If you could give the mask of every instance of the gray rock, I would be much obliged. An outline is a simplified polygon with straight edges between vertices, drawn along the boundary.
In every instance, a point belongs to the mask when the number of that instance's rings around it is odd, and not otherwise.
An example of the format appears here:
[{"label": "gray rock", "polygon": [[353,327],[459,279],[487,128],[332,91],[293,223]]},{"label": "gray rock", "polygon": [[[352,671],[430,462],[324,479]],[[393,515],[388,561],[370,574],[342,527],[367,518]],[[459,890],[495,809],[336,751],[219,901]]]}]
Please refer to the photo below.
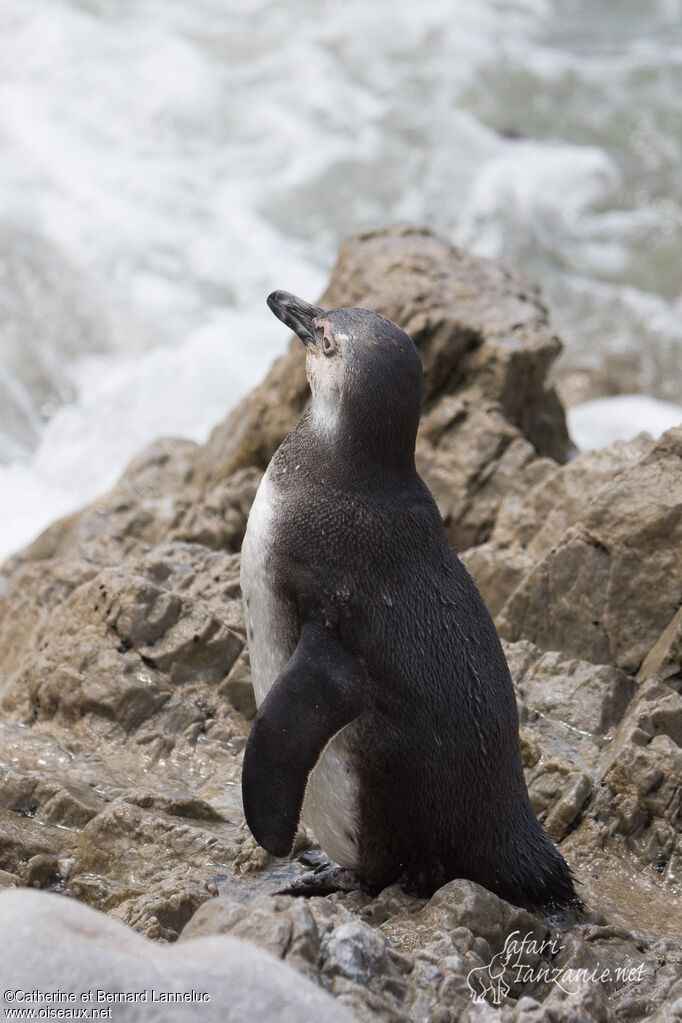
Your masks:
[{"label": "gray rock", "polygon": [[368,985],[373,978],[386,971],[388,965],[387,942],[385,936],[365,923],[358,920],[339,925],[324,941],[322,973],[327,977],[341,976],[362,985]]},{"label": "gray rock", "polygon": [[[114,1006],[113,1018],[122,1021],[167,1021],[170,1017],[206,1023],[258,1019],[268,1023],[317,1023],[321,1018],[333,1023],[350,1023],[354,1018],[328,995],[275,958],[249,944],[220,935],[169,946],[154,944],[117,921],[72,900],[26,890],[12,890],[0,892],[0,943],[4,949],[2,971],[4,995],[4,1006],[70,1008],[70,1002],[24,1001],[14,992],[59,991],[75,995],[74,1008]],[[113,1001],[118,996],[137,994],[139,1001]],[[181,1008],[168,1002],[181,1001]]]},{"label": "gray rock", "polygon": [[306,901],[284,897],[258,896],[247,903],[228,896],[222,896],[204,904],[193,917],[183,932],[181,941],[193,940],[206,935],[225,934],[251,943],[294,966],[301,972],[316,979],[318,975],[318,960],[320,953],[320,938],[317,925]]}]

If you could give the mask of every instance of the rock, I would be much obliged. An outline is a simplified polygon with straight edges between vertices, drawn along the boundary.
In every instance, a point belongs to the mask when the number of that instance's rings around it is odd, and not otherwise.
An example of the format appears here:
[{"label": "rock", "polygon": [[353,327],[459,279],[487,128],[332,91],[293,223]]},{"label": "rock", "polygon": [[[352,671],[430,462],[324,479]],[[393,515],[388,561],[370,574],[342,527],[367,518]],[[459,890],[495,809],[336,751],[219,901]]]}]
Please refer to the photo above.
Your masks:
[{"label": "rock", "polygon": [[[165,946],[147,940],[117,921],[69,899],[23,890],[11,890],[0,893],[0,942],[3,948],[4,1007],[33,1008],[38,1012],[53,1004],[31,993],[59,991],[74,999],[54,1005],[56,1009],[114,1007],[115,1018],[122,1021],[167,1020],[170,1014],[186,1020],[241,1022],[254,1017],[266,1023],[317,1023],[321,1018],[333,1023],[352,1023],[353,1017],[324,992],[278,960],[251,945],[221,935]],[[181,1002],[180,1014],[168,1004]]]},{"label": "rock", "polygon": [[567,409],[584,402],[607,396],[613,396],[624,393],[634,393],[641,390],[641,377],[642,369],[641,360],[638,355],[627,353],[599,353],[599,365],[582,365],[568,366],[564,365],[556,367],[552,375],[562,405]]},{"label": "rock", "polygon": [[666,432],[641,459],[626,467],[610,485],[602,487],[592,496],[577,525],[571,526],[512,594],[497,620],[501,634],[511,640],[526,638],[546,649],[555,649],[599,663],[612,663],[628,672],[636,672],[661,633],[661,623],[669,622],[677,610],[682,592],[682,475],[679,468],[682,455],[682,427]]},{"label": "rock", "polygon": [[56,828],[42,825],[17,813],[0,807],[0,869],[17,877],[22,883],[40,887],[43,881],[45,886],[56,882],[58,875],[58,857],[73,850],[73,840],[68,832],[63,832]]},{"label": "rock", "polygon": [[[535,287],[518,272],[471,256],[422,228],[391,227],[354,236],[343,244],[330,283],[319,304],[327,308],[352,305],[367,306],[394,320],[408,332],[420,349],[425,375],[426,410],[433,409],[439,398],[467,390],[473,404],[497,405],[503,415],[539,452],[563,461],[570,450],[563,412],[546,374],[561,347],[551,328]],[[296,423],[308,399],[302,345],[294,339],[289,354],[277,360],[265,381],[215,430],[199,459],[196,478],[206,489],[249,465],[265,468],[282,439]]]},{"label": "rock", "polygon": [[39,822],[70,827],[82,826],[102,809],[102,802],[89,786],[74,780],[61,785],[55,780],[39,777],[7,767],[0,770],[0,805],[29,818],[36,818]]},{"label": "rock", "polygon": [[177,811],[170,813],[137,805],[128,797],[114,801],[82,829],[66,891],[71,894],[100,908],[112,909],[125,900],[141,896],[162,877],[166,881],[180,873],[206,886],[234,859],[240,843],[234,836],[235,827],[228,822],[202,822],[201,827],[194,823],[195,817],[186,818]]},{"label": "rock", "polygon": [[619,727],[609,750],[602,762],[598,786],[589,814],[598,823],[601,847],[607,844],[621,845],[636,855],[639,862],[674,882],[682,869],[682,820],[678,796],[682,785],[682,696],[662,682],[651,680],[641,687],[626,716]]},{"label": "rock", "polygon": [[114,488],[85,509],[58,520],[23,551],[9,559],[1,571],[5,575],[13,575],[21,564],[28,562],[37,563],[60,558],[74,550],[83,556],[94,555],[95,563],[118,563],[124,555],[146,543],[155,543],[167,537],[169,530],[188,505],[182,493],[191,474],[198,448],[195,443],[185,440],[164,438],[153,443],[131,462]]},{"label": "rock", "polygon": [[614,480],[651,450],[652,440],[641,436],[628,443],[619,442],[601,451],[583,453],[565,465],[560,466],[548,459],[539,459],[531,463],[523,476],[505,494],[499,505],[497,515],[488,542],[464,552],[462,559],[474,576],[492,613],[497,616],[511,595],[543,558],[549,557],[569,528],[579,523],[593,498],[603,487],[609,488]]},{"label": "rock", "polygon": [[232,707],[248,720],[252,720],[255,716],[257,711],[251,676],[248,652],[245,647],[227,677],[218,690],[218,694],[227,698]]},{"label": "rock", "polygon": [[432,411],[424,416],[417,448],[417,467],[434,495],[451,542],[458,550],[485,541],[493,528],[501,499],[509,489],[521,489],[524,485],[524,476],[528,474],[534,478],[535,450],[505,418],[497,406],[481,407],[475,394],[456,400],[445,398]]},{"label": "rock", "polygon": [[360,1019],[404,1019],[397,1009],[404,1001],[408,989],[402,975],[413,966],[392,949],[382,933],[360,920],[351,918],[343,908],[336,914],[317,913],[307,901],[285,897],[256,897],[247,903],[225,896],[204,904],[186,927],[180,941],[194,941],[199,936],[223,934],[251,942],[283,960],[330,991],[353,1010]]},{"label": "rock", "polygon": [[458,943],[453,942],[455,949],[464,956],[471,950],[466,931],[479,936],[479,948],[486,953],[495,946],[500,934],[508,934],[515,930],[528,931],[540,938],[545,932],[545,925],[536,917],[521,908],[512,906],[474,882],[463,880],[455,880],[443,886],[424,904],[397,914],[381,925],[381,929],[399,949],[410,952],[417,946],[429,945],[428,935],[438,932],[449,933],[453,939],[456,930]]},{"label": "rock", "polygon": [[246,527],[249,511],[262,476],[262,470],[251,467],[236,472],[226,480],[203,493],[201,502],[192,501],[180,517],[177,525],[172,528],[169,535],[171,539],[201,544],[215,550],[239,550]]},{"label": "rock", "polygon": [[[659,638],[662,646],[645,672],[650,673],[662,665],[664,671],[677,672],[674,639],[678,625],[675,618],[682,589],[682,478],[677,467],[682,449],[682,429],[674,429],[654,443],[644,436],[626,444],[618,443],[601,452],[587,452],[565,466],[531,463],[538,482],[524,490],[511,486],[501,502],[487,542],[466,552],[463,557],[495,614],[502,637],[512,640],[528,639],[545,650],[555,650],[596,663],[611,664],[635,674]],[[665,625],[672,631],[662,635]]]},{"label": "rock", "polygon": [[217,685],[226,677],[244,645],[242,635],[227,626],[206,606],[202,607],[191,596],[188,600],[176,590],[170,589],[166,578],[162,586],[144,577],[122,579],[115,569],[98,574],[98,588],[107,594],[106,622],[124,646],[135,649],[144,663],[167,674],[172,685],[179,685],[193,679],[201,678],[210,685]]},{"label": "rock", "polygon": [[[186,900],[182,871],[193,869],[201,892],[218,872],[232,876],[270,867],[268,858],[248,842],[239,797],[240,756],[255,708],[244,641],[238,554],[248,512],[267,460],[308,399],[298,342],[241,409],[220,426],[205,448],[170,438],[156,442],[133,461],[116,487],[89,507],[54,524],[27,549],[9,560],[0,573],[0,714],[11,726],[0,738],[0,782],[0,803],[13,813],[34,812],[41,827],[58,824],[65,829],[59,843],[28,841],[23,862],[45,855],[61,865],[54,883],[133,922],[146,932],[167,938],[178,928],[151,923],[157,900]],[[534,288],[518,274],[465,254],[422,229],[392,228],[355,237],[345,244],[324,301],[330,305],[366,302],[401,321],[414,334],[425,364],[427,413],[419,444],[420,463],[436,490],[453,540],[465,545],[488,536],[505,493],[536,478],[537,450],[565,458],[568,446],[563,415],[547,382],[547,370],[559,347]],[[204,859],[177,840],[176,810],[134,802],[140,791],[165,792],[170,786],[186,803],[206,795],[227,821],[185,820],[192,849],[210,848]],[[47,863],[38,859],[23,875],[47,884]],[[13,877],[19,868],[18,855],[6,854]],[[138,863],[139,851],[157,848],[159,852]]]},{"label": "rock", "polygon": [[[45,562],[20,568],[15,577],[17,590],[10,586],[2,606],[8,616],[32,600],[42,608],[19,642],[10,646],[8,657],[0,659],[6,678],[1,699],[15,711],[21,706],[26,723],[56,718],[69,723],[89,713],[119,723],[128,733],[153,716],[172,698],[175,687],[193,682],[213,688],[227,678],[244,646],[243,615],[238,587],[239,564],[232,557],[180,543],[155,548],[153,555],[130,555],[119,567],[107,566],[98,571],[92,566],[80,576],[72,572],[67,585],[59,585],[60,600],[43,595]],[[14,670],[22,652],[24,665]]]},{"label": "rock", "polygon": [[182,934],[182,942],[206,935],[227,934],[251,943],[294,966],[302,973],[317,980],[320,949],[320,938],[317,926],[306,901],[284,897],[258,896],[246,903],[229,896],[223,896],[207,903],[195,914]]},{"label": "rock", "polygon": [[[389,228],[348,239],[322,303],[371,305],[405,325],[419,345],[425,369],[425,405],[417,446],[417,463],[436,496],[450,538],[473,573],[502,629],[519,707],[521,754],[533,808],[575,872],[587,909],[581,920],[538,918],[459,878],[425,901],[395,885],[373,897],[359,891],[303,901],[268,894],[297,875],[297,863],[275,860],[255,843],[244,822],[240,793],[241,758],[255,711],[239,582],[239,551],[250,505],[268,458],[308,401],[299,342],[202,447],[180,440],[160,440],[142,453],[108,494],[53,526],[0,569],[0,888],[20,898],[21,940],[44,952],[50,934],[60,985],[95,968],[126,990],[140,969],[197,986],[206,967],[221,985],[220,1014],[271,1013],[277,977],[291,994],[301,983],[289,966],[335,996],[318,1011],[378,1023],[579,1021],[669,1019],[680,998],[682,948],[679,931],[681,720],[680,430],[655,443],[647,436],[571,459],[565,422],[547,373],[559,346],[534,288],[517,273],[471,257],[421,229]],[[543,967],[640,970],[621,982],[582,982],[563,992]],[[526,981],[515,975],[506,944],[513,934],[557,946],[528,950]],[[486,986],[488,1002],[472,1001],[471,978],[490,978],[490,964],[505,965],[506,994]],[[76,940],[85,911],[93,964]],[[37,902],[36,884],[72,897]],[[106,910],[112,921],[78,907],[77,899]],[[295,849],[309,848],[313,836],[301,828]],[[286,995],[276,1017],[285,1019],[295,995]],[[136,930],[173,949],[143,943]],[[260,985],[266,962],[272,979]]]},{"label": "rock", "polygon": [[139,933],[155,941],[173,942],[202,905],[216,897],[217,891],[216,885],[170,874],[161,882],[151,885],[143,894],[126,899],[111,911],[110,915],[133,928]]},{"label": "rock", "polygon": [[379,973],[384,971],[388,962],[386,937],[361,921],[354,921],[338,926],[325,942],[323,971],[328,977],[341,976],[360,984],[368,984]]},{"label": "rock", "polygon": [[645,658],[638,673],[638,680],[645,680],[653,676],[657,676],[673,684],[682,680],[682,606],[677,611]]},{"label": "rock", "polygon": [[[559,720],[576,729],[595,735],[604,735],[621,720],[635,690],[635,682],[618,669],[566,657],[555,651],[545,653],[524,640],[521,645],[525,668],[516,681],[517,696],[536,713]],[[513,667],[516,660],[516,644],[506,643],[504,652]]]},{"label": "rock", "polygon": [[[10,720],[22,721],[1,732],[2,757],[13,768],[0,767],[0,804],[9,810],[3,865],[24,883],[66,887],[69,893],[116,912],[144,932],[171,941],[213,884],[214,877],[239,870],[242,813],[238,786],[239,756],[247,735],[247,721],[229,705],[230,674],[244,647],[244,627],[236,557],[177,540],[148,549],[143,544],[112,557],[103,536],[86,564],[68,555],[40,562],[20,561],[6,592],[0,619],[9,629],[12,612],[25,607],[28,628],[0,653],[3,705]],[[200,793],[206,783],[223,814]],[[20,813],[34,815],[39,823],[21,824]],[[219,762],[219,781],[210,785]],[[53,857],[49,865],[35,856]],[[223,682],[228,692],[217,694]]]}]

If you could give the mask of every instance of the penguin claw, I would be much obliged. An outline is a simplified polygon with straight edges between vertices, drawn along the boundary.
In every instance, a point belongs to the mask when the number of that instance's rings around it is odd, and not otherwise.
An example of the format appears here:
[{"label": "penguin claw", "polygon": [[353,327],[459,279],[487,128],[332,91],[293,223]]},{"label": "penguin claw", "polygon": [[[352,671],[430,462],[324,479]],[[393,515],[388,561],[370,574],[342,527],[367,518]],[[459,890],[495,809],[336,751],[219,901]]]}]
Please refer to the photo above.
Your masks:
[{"label": "penguin claw", "polygon": [[328,860],[319,864],[315,869],[276,891],[274,895],[311,896],[321,896],[337,892],[365,891],[366,887],[354,871],[341,867]]}]

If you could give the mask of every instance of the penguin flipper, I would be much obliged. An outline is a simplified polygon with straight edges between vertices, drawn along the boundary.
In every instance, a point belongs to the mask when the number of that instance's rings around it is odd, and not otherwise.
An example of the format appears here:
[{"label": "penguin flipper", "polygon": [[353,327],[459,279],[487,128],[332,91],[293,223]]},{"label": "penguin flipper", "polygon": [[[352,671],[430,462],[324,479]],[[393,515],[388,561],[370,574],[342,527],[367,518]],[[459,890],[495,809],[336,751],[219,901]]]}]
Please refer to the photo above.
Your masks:
[{"label": "penguin flipper", "polygon": [[363,710],[366,678],[365,671],[356,657],[348,652],[334,631],[309,621],[303,624],[296,650],[275,681],[259,709],[245,749],[242,777],[242,795],[246,821],[256,840],[271,854],[281,857],[289,855],[293,848],[308,779],[325,747],[335,734],[359,716]]}]

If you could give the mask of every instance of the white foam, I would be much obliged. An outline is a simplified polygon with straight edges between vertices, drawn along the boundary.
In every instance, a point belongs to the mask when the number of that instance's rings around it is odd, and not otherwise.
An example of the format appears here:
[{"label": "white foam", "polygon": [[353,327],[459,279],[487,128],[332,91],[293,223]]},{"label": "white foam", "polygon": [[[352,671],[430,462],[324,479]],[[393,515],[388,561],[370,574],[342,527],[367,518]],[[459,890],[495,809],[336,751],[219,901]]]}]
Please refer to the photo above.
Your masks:
[{"label": "white foam", "polygon": [[325,284],[339,241],[350,232],[398,220],[424,221],[456,242],[523,267],[541,283],[571,360],[605,349],[642,358],[641,386],[674,402],[679,381],[682,212],[675,20],[680,0],[667,0],[642,13],[605,0],[585,28],[582,7],[555,0],[478,0],[424,0],[383,5],[354,0],[301,3],[297,0],[138,0],[3,0],[0,12],[0,360],[6,370],[3,393],[12,394],[0,424],[0,459],[16,461],[0,471],[0,555],[23,543],[50,520],[109,485],[128,457],[162,431],[200,438],[263,373],[270,357],[287,343],[280,324],[265,327],[264,297],[281,287],[314,301]]},{"label": "white foam", "polygon": [[73,369],[79,399],[61,407],[46,425],[39,444],[30,461],[0,466],[0,493],[2,497],[2,531],[0,535],[0,559],[27,542],[54,519],[81,506],[114,483],[134,454],[158,436],[181,436],[201,442],[238,399],[248,391],[255,377],[263,376],[283,343],[276,322],[267,311],[250,316],[227,311],[190,335],[180,346],[160,346],[139,356],[104,355],[85,358]]},{"label": "white foam", "polygon": [[567,410],[567,419],[570,436],[581,450],[599,449],[618,440],[629,441],[642,432],[646,432],[656,439],[668,429],[682,425],[682,407],[639,394],[624,394],[611,397],[600,398],[573,406]]}]

